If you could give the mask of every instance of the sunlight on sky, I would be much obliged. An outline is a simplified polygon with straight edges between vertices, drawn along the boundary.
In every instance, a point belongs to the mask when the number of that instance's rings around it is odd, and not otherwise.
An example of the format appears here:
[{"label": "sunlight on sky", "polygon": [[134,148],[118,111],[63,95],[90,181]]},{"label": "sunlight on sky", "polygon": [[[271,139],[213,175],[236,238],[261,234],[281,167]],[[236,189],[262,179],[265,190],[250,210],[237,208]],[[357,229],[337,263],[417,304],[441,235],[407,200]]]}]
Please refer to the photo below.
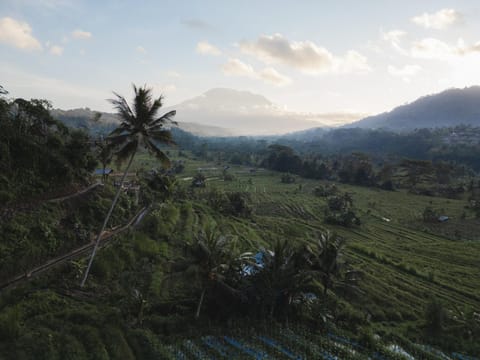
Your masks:
[{"label": "sunlight on sky", "polygon": [[131,82],[153,86],[156,92],[165,94],[169,106],[197,96],[212,88],[229,88],[261,94],[282,109],[304,113],[330,113],[371,114],[389,110],[395,106],[447,88],[480,84],[480,4],[476,1],[436,1],[370,2],[264,1],[145,1],[140,4],[134,1],[4,0],[0,3],[0,83],[15,97],[49,98],[57,108],[87,107],[104,111],[112,111],[107,100],[113,91],[128,94]]}]

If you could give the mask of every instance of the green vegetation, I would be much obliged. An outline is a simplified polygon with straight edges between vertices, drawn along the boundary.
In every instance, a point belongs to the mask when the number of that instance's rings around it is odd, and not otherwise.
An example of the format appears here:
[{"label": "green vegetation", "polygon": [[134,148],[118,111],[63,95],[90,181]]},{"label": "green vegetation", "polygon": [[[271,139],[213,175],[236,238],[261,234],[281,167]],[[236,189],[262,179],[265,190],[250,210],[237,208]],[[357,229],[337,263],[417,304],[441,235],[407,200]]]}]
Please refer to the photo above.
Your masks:
[{"label": "green vegetation", "polygon": [[[38,188],[31,190],[24,179],[17,184],[11,179],[21,178],[12,167],[5,175],[10,200],[2,209],[0,228],[0,359],[136,359],[219,358],[326,358],[357,359],[374,358],[403,359],[399,347],[419,359],[439,359],[438,351],[478,355],[480,293],[477,180],[452,171],[446,183],[467,182],[465,189],[452,197],[412,190],[436,185],[441,165],[414,161],[375,164],[359,153],[329,161],[324,169],[334,169],[342,182],[294,175],[295,181],[284,181],[291,169],[272,170],[227,162],[228,152],[216,154],[207,149],[199,155],[186,150],[157,149],[174,164],[168,171],[148,152],[129,147],[131,166],[120,169],[131,175],[104,234],[86,287],[79,287],[89,252],[115,192],[116,174],[104,178],[105,185],[77,195],[73,182],[84,186],[96,181],[91,177],[94,141],[88,141],[79,147],[81,156],[68,178],[32,170],[32,181],[63,185],[73,195],[59,199]],[[264,143],[256,142],[257,150],[249,155],[252,164],[276,164],[268,167],[284,166],[282,158],[298,157],[303,170],[306,159],[285,147],[267,148]],[[47,146],[33,130],[23,133],[26,153]],[[0,126],[13,126],[12,137],[24,122],[12,120],[2,112]],[[65,128],[60,148],[66,151],[73,131]],[[58,264],[37,272],[32,270],[60,257]],[[44,128],[55,134],[62,126],[52,122]],[[395,184],[396,191],[378,186],[390,180]],[[4,112],[16,102],[3,99]],[[439,214],[450,218],[444,223],[434,220]],[[14,143],[1,142],[11,150]],[[86,245],[88,251],[74,253]]]}]

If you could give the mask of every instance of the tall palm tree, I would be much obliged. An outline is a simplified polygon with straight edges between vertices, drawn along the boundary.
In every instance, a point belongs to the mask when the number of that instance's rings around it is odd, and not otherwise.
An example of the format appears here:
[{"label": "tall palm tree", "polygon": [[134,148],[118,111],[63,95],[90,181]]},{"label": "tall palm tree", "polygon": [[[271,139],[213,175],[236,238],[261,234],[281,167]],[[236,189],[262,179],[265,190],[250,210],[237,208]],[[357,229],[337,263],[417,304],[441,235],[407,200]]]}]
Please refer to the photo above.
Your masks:
[{"label": "tall palm tree", "polygon": [[159,117],[156,115],[163,104],[163,95],[154,100],[152,93],[152,89],[147,88],[146,86],[137,88],[134,84],[133,89],[135,94],[131,108],[124,97],[114,92],[115,99],[110,100],[116,110],[118,116],[122,121],[118,128],[112,131],[107,138],[108,143],[112,146],[119,161],[124,161],[128,159],[128,164],[121,179],[120,184],[116,193],[114,199],[98,235],[83,279],[80,287],[84,286],[90,271],[91,266],[99,244],[100,238],[110,218],[114,208],[117,202],[125,179],[137,151],[141,147],[145,148],[161,161],[163,165],[170,166],[170,162],[168,158],[159,147],[159,144],[174,144],[171,133],[165,126],[169,124],[176,124],[172,119],[176,113],[175,109]]}]

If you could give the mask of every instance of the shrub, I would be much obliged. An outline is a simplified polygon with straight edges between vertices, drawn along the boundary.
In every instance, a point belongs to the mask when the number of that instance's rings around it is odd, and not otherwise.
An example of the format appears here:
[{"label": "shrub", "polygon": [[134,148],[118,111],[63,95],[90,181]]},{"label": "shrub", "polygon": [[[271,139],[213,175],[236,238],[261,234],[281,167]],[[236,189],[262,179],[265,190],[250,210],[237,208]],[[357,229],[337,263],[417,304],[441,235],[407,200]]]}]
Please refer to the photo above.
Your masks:
[{"label": "shrub", "polygon": [[296,179],[294,175],[288,173],[281,175],[281,182],[284,183],[288,184],[295,183]]},{"label": "shrub", "polygon": [[442,303],[436,298],[432,298],[427,305],[425,311],[425,323],[427,332],[431,335],[437,335],[442,332],[446,319],[447,315]]}]

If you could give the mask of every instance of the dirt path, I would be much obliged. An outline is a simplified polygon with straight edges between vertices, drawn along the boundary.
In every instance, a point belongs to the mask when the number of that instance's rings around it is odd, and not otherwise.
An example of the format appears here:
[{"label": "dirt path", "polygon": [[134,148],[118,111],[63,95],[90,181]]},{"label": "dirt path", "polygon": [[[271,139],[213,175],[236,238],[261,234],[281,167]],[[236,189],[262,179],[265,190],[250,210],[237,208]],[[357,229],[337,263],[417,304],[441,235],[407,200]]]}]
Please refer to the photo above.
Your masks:
[{"label": "dirt path", "polygon": [[[67,253],[47,261],[43,264],[35,267],[29,271],[18,275],[8,280],[0,285],[0,291],[14,286],[23,281],[28,281],[34,277],[50,269],[55,266],[82,255],[93,249],[95,242],[92,240],[91,242],[75,249]],[[102,247],[106,245],[112,238],[133,226],[134,227],[138,225],[148,211],[148,208],[142,208],[128,223],[122,226],[116,227],[104,232],[101,237],[99,246]]]},{"label": "dirt path", "polygon": [[99,186],[103,186],[103,183],[99,182],[97,182],[85,188],[74,193],[70,194],[61,197],[45,200],[48,202],[53,202],[53,203],[57,202],[61,202],[63,201],[74,197],[79,196],[92,190]]}]

